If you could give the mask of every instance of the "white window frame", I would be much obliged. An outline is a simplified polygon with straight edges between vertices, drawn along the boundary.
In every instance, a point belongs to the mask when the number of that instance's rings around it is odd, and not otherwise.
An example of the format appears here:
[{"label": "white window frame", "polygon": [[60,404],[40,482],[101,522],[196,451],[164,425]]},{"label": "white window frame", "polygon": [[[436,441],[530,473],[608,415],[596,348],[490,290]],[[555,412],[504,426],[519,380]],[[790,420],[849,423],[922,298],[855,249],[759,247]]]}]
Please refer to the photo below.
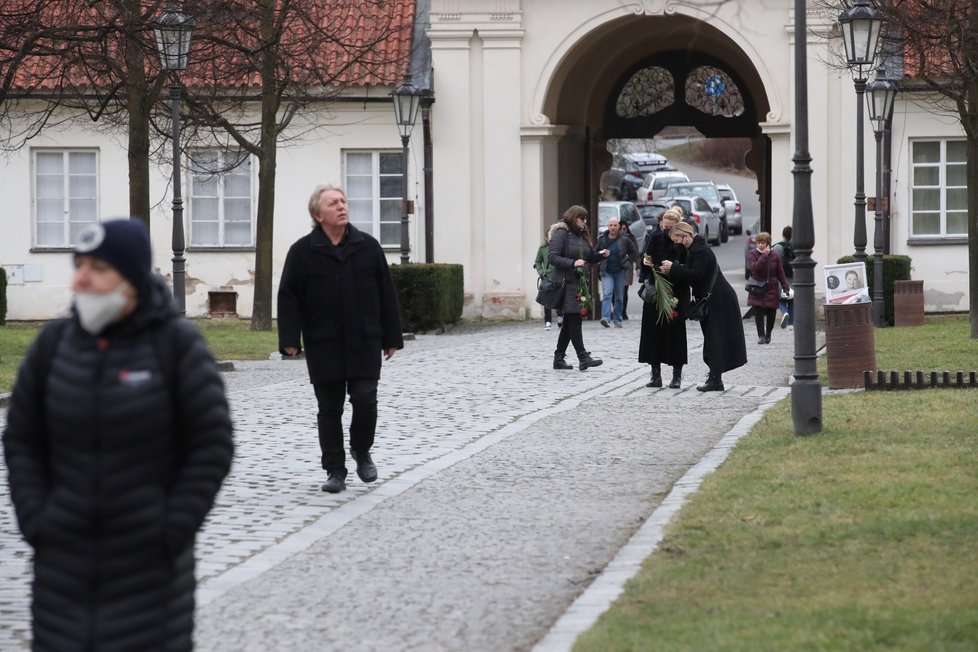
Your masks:
[{"label": "white window frame", "polygon": [[[32,235],[35,249],[63,250],[71,248],[73,244],[72,231],[81,229],[86,225],[98,222],[100,213],[100,165],[99,150],[95,148],[31,148],[31,189]],[[62,158],[61,176],[63,180],[63,202],[61,226],[62,234],[61,242],[54,244],[41,243],[39,235],[38,195],[39,177],[37,158],[39,154],[60,154]],[[94,172],[90,176],[94,177],[94,197],[71,196],[71,176],[83,176],[78,174],[71,174],[69,170],[69,155],[78,153],[94,155]],[[83,220],[73,219],[71,212],[71,199],[80,199],[93,200],[95,208],[92,218]]]},{"label": "white window frame", "polygon": [[[965,143],[964,139],[958,138],[922,138],[910,140],[910,153],[909,157],[910,167],[909,200],[909,223],[910,239],[920,240],[936,238],[941,239],[956,239],[967,236],[967,232],[959,233],[948,233],[947,226],[948,209],[947,204],[947,195],[949,190],[964,190],[967,186],[948,186],[948,171],[947,148],[948,143]],[[914,193],[917,189],[930,191],[939,190],[939,206],[934,210],[925,211],[938,214],[940,227],[938,233],[919,233],[915,232],[916,222],[916,214],[924,211],[914,211]],[[938,143],[940,151],[939,160],[933,163],[918,163],[914,161],[913,150],[914,146]],[[916,185],[917,176],[916,171],[922,168],[936,168],[938,172],[938,185]],[[952,165],[966,166],[966,162],[954,161]]]},{"label": "white window frame", "polygon": [[[248,224],[249,239],[248,243],[227,243],[225,234],[228,220],[225,215],[225,200],[231,199],[225,195],[225,185],[229,175],[226,171],[213,175],[217,184],[217,195],[202,196],[196,193],[197,187],[196,180],[198,176],[193,160],[189,161],[187,167],[187,208],[189,215],[190,232],[188,242],[188,249],[251,249],[255,248],[256,230],[256,201],[255,197],[256,181],[256,173],[253,156],[244,152],[239,153],[249,161],[249,197]],[[195,241],[197,235],[196,230],[197,225],[206,220],[194,216],[194,200],[199,198],[216,199],[218,210],[217,220],[218,230],[218,242],[200,243]],[[193,154],[216,153],[220,160],[220,165],[224,166],[230,152],[220,148],[198,148]],[[215,221],[208,218],[207,222]]]},{"label": "white window frame", "polygon": [[[403,199],[403,185],[399,186],[401,190],[396,197],[380,197],[380,181],[382,176],[394,176],[380,173],[380,157],[383,153],[403,157],[402,151],[394,149],[350,149],[341,151],[343,155],[344,187],[348,196],[348,202],[355,200],[350,195],[351,184],[350,180],[352,176],[348,162],[349,155],[354,154],[360,155],[367,154],[371,155],[371,209],[369,234],[378,240],[385,249],[397,249],[400,245],[400,211],[396,219],[382,220],[381,200],[396,202],[399,207]],[[396,241],[386,242],[382,239],[381,224],[398,225]],[[359,221],[355,223],[359,228],[364,223]],[[395,176],[403,178],[403,172]],[[353,218],[351,213],[351,223]]]}]

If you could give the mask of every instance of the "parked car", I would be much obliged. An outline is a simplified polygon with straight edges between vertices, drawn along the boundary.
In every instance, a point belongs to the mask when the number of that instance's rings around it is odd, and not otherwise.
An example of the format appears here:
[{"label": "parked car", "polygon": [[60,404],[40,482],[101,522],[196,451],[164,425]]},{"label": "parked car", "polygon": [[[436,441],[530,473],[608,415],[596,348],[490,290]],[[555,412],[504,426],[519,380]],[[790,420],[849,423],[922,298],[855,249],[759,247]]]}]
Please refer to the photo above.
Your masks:
[{"label": "parked car", "polygon": [[638,196],[637,194],[643,183],[643,178],[641,172],[636,168],[632,168],[621,177],[619,184],[619,199],[626,201],[636,201]]},{"label": "parked car", "polygon": [[649,173],[669,167],[668,160],[666,157],[656,152],[641,152],[625,154],[624,157],[631,165],[629,167],[633,166],[638,168],[643,177],[648,175]]},{"label": "parked car", "polygon": [[712,245],[717,246],[721,245],[723,225],[716,212],[706,199],[695,195],[689,196],[673,196],[665,197],[660,201],[667,202],[671,205],[676,205],[683,209],[684,213],[694,219],[698,226],[698,233]]},{"label": "parked car", "polygon": [[[659,227],[659,218],[664,211],[672,207],[674,203],[658,200],[646,203],[637,203],[636,206],[646,225],[649,232],[653,231]],[[682,222],[683,221],[691,225],[697,234],[699,231],[699,226],[694,219],[683,210]]]},{"label": "parked car", "polygon": [[743,228],[741,208],[741,204],[731,186],[724,184],[716,184],[721,197],[724,203],[725,209],[727,226],[731,233],[738,235],[742,234]]},{"label": "parked car", "polygon": [[697,195],[707,200],[722,222],[721,242],[726,242],[729,236],[726,218],[726,212],[724,204],[716,185],[711,181],[691,181],[687,182],[671,183],[667,189],[667,194],[671,196],[678,196]]},{"label": "parked car", "polygon": [[644,241],[646,230],[646,225],[634,203],[627,201],[604,201],[598,203],[598,212],[597,231],[599,235],[607,229],[611,217],[617,217],[621,224],[627,226],[640,247]]},{"label": "parked car", "polygon": [[677,170],[674,169],[670,170],[661,170],[653,172],[646,176],[642,186],[637,190],[638,202],[648,202],[656,200],[668,193],[665,191],[671,183],[684,182],[688,182],[689,179],[687,175]]},{"label": "parked car", "polygon": [[751,273],[749,261],[749,254],[751,250],[756,249],[756,242],[755,237],[761,230],[760,220],[753,223],[746,231],[746,237],[744,258],[745,270],[745,279],[749,279],[751,277]]}]

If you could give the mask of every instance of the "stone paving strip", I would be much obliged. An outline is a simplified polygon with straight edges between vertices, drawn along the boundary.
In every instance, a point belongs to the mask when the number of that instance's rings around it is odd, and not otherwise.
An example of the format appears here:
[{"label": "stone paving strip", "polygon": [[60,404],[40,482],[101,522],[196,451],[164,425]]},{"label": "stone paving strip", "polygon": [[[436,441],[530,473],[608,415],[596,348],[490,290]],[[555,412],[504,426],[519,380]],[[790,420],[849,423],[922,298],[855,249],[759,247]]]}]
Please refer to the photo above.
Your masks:
[{"label": "stone paving strip", "polygon": [[[644,388],[648,367],[635,362],[640,323],[629,320],[621,330],[585,324],[585,342],[604,365],[584,372],[549,369],[557,331],[545,332],[539,322],[463,326],[443,335],[421,335],[383,367],[375,458],[381,475],[377,483],[364,486],[351,470],[347,492],[334,495],[322,493],[314,398],[302,361],[235,362],[236,371],[225,374],[235,424],[236,452],[233,469],[198,540],[197,650],[527,650],[540,641],[573,604],[638,532],[679,480],[747,416],[785,394],[793,347],[790,331],[777,332],[772,346],[747,345],[751,364],[724,377],[727,392],[704,395],[693,389],[705,376],[698,324],[689,326],[690,360],[681,390]],[[21,541],[5,494],[0,519],[0,650],[28,650],[30,551]]]}]

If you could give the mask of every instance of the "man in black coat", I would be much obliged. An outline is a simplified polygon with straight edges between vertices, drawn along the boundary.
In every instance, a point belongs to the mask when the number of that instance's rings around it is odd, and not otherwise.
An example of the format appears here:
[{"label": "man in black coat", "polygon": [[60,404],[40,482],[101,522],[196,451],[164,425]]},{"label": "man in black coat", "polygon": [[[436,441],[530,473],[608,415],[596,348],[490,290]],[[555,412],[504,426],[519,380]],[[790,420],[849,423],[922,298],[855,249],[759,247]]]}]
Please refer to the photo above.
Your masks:
[{"label": "man in black coat", "polygon": [[312,194],[307,207],[314,222],[312,231],[294,243],[287,256],[278,293],[278,320],[280,352],[285,356],[296,356],[305,347],[307,367],[318,403],[318,431],[322,456],[321,462],[328,475],[322,491],[337,493],[345,490],[347,472],[341,420],[345,396],[349,395],[352,408],[350,431],[350,449],[360,480],[370,483],[377,479],[377,470],[370,453],[374,440],[377,417],[377,390],[383,355],[388,361],[403,344],[398,305],[387,261],[378,240],[350,225],[346,193],[338,187],[319,185]]}]

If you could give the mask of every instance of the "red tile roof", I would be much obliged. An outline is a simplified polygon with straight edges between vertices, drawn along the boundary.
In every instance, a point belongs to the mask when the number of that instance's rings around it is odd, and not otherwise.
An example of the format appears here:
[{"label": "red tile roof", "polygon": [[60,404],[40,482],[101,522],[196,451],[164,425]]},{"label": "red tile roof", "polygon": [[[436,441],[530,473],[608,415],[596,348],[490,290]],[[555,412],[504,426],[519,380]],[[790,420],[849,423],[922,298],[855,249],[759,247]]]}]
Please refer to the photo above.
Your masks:
[{"label": "red tile roof", "polygon": [[[285,27],[279,50],[289,64],[292,79],[314,83],[313,67],[334,86],[397,85],[408,68],[411,51],[416,0],[304,0],[309,14],[291,20]],[[3,14],[9,16],[18,9],[23,12],[19,20],[27,32],[42,21],[50,35],[80,29],[90,34],[107,30],[108,37],[101,38],[98,47],[102,54],[121,50],[120,32],[125,21],[115,11],[117,2],[92,2],[88,0],[56,0],[40,6],[39,0],[1,0]],[[85,64],[68,62],[60,56],[37,56],[29,59],[18,69],[13,86],[21,92],[52,91],[63,87],[96,88],[119,82],[120,70],[94,70],[91,64],[102,57],[85,56]],[[261,79],[259,73],[233,62],[244,58],[224,56],[223,64],[207,54],[212,51],[206,40],[208,24],[198,17],[188,70],[181,74],[181,81],[190,86],[207,83],[207,79],[218,80],[223,88],[259,88]],[[155,55],[147,59],[147,74],[156,75],[159,69],[152,31],[140,34]],[[312,29],[320,35],[319,48],[310,48],[311,39],[296,37]],[[157,17],[162,2],[143,2],[148,16]],[[53,37],[38,43],[62,48]],[[34,13],[40,13],[36,23],[31,22]],[[238,33],[234,40],[243,40]]]}]

